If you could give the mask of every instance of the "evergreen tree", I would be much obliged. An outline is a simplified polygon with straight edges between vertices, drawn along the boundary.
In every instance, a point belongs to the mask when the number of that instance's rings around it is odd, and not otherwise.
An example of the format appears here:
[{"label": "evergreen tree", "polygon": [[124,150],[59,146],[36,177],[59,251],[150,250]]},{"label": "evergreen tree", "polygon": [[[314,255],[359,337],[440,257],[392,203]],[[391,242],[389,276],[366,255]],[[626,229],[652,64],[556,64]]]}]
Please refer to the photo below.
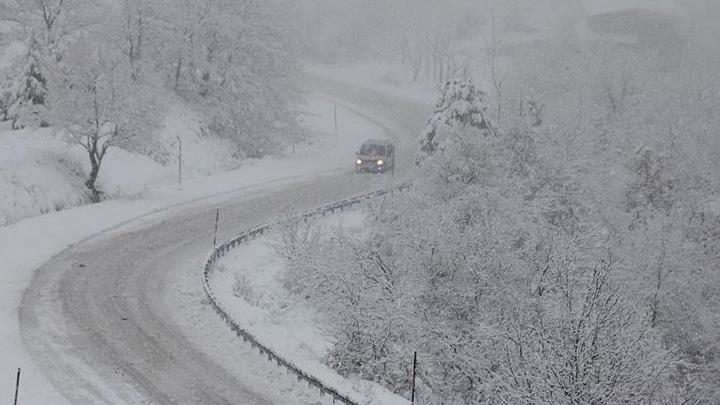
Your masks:
[{"label": "evergreen tree", "polygon": [[485,130],[491,130],[491,125],[487,118],[487,105],[485,101],[485,94],[471,83],[463,81],[452,81],[446,83],[442,90],[442,95],[435,107],[434,112],[428,120],[427,126],[420,138],[420,148],[416,160],[416,164],[420,164],[425,158],[433,154],[442,147],[447,138],[448,130],[454,129],[473,128]]},{"label": "evergreen tree", "polygon": [[46,103],[48,95],[47,78],[43,71],[42,45],[34,34],[30,40],[24,68],[12,87],[7,113],[8,118],[12,120],[12,128],[19,129],[28,126],[47,126],[46,113]]},{"label": "evergreen tree", "polygon": [[11,82],[6,82],[4,83],[0,83],[0,121],[8,121],[8,111],[9,105],[12,99]]}]

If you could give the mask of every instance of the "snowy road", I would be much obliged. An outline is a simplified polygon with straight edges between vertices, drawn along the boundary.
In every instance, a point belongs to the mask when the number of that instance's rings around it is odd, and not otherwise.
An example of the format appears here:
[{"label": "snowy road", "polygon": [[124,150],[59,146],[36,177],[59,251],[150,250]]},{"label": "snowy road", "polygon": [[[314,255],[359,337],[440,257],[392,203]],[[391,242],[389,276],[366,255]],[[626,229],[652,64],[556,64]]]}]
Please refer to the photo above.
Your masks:
[{"label": "snowy road", "polygon": [[[280,370],[264,362],[226,328],[205,301],[199,280],[201,263],[211,247],[211,231],[216,209],[221,209],[221,224],[218,239],[223,240],[251,227],[286,214],[291,209],[301,211],[385,185],[390,180],[382,176],[357,176],[348,171],[317,176],[291,185],[269,185],[186,206],[173,208],[145,219],[104,232],[63,251],[37,271],[22,299],[20,322],[24,343],[52,383],[73,403],[83,404],[98,403],[277,404],[318,403],[314,393],[303,390]],[[335,83],[308,79],[321,91],[356,104],[369,112],[396,123],[391,128],[402,141],[403,162],[410,162],[416,132],[427,114],[428,107]]]}]

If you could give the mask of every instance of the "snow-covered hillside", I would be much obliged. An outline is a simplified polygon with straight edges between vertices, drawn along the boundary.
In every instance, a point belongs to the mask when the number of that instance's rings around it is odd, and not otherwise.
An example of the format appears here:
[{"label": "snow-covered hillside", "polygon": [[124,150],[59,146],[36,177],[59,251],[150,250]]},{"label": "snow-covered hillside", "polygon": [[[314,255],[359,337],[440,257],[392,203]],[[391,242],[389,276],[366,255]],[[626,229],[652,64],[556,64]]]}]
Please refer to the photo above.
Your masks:
[{"label": "snow-covered hillside", "polygon": [[63,143],[51,137],[47,130],[33,132],[29,131],[7,132],[0,133],[0,203],[0,226],[9,224],[26,217],[47,213],[82,204],[87,201],[83,183],[83,170],[80,159]]},{"label": "snow-covered hillside", "polygon": [[[88,203],[90,197],[84,184],[89,168],[86,152],[78,146],[69,145],[55,128],[11,130],[8,122],[0,125],[0,210],[0,226],[12,223],[21,219]],[[157,135],[158,145],[168,156],[164,165],[146,156],[117,148],[109,151],[98,181],[98,185],[107,198],[115,198],[137,196],[149,188],[176,182],[178,177],[178,136],[183,142],[183,175],[186,180],[233,169],[240,164],[240,160],[233,156],[230,143],[217,137],[203,136],[200,130],[200,118],[186,105],[176,102],[169,110]]]}]

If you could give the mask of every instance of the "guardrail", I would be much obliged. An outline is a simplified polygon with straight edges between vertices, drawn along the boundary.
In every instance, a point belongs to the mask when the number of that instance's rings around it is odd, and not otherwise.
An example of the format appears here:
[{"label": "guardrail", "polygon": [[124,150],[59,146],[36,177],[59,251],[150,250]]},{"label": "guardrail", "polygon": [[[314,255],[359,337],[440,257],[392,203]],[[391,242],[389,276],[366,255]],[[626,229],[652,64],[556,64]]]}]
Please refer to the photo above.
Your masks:
[{"label": "guardrail", "polygon": [[[275,221],[249,230],[214,248],[205,261],[203,275],[203,286],[213,308],[223,320],[237,335],[254,348],[259,350],[260,354],[267,357],[270,362],[275,362],[279,366],[296,375],[299,380],[304,380],[311,387],[317,388],[322,394],[332,396],[334,401],[339,401],[347,405],[360,405],[358,401],[353,400],[347,395],[340,393],[336,389],[325,384],[317,378],[305,372],[288,360],[279,355],[262,343],[252,334],[237,324],[230,316],[228,312],[216,296],[209,283],[209,276],[214,267],[215,262],[240,244],[247,242],[267,232],[273,227],[281,223],[283,221]],[[404,183],[399,186],[385,190],[380,190],[331,203],[296,217],[305,221],[309,219],[344,209],[368,200],[410,188],[410,183]]]}]

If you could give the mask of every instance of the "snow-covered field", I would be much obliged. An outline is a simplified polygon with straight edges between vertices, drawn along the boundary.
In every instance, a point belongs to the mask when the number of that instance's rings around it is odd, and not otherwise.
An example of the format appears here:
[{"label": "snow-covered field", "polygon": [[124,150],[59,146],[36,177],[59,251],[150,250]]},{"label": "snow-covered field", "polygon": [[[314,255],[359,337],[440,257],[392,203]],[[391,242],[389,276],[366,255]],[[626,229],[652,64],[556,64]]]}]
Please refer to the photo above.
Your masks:
[{"label": "snow-covered field", "polygon": [[[173,206],[209,198],[222,199],[225,193],[273,183],[277,185],[288,184],[301,178],[321,175],[328,171],[352,170],[353,153],[361,141],[368,138],[385,136],[384,131],[341,107],[337,110],[342,129],[337,144],[333,135],[333,103],[314,96],[308,106],[307,124],[317,135],[311,144],[299,145],[294,154],[248,162],[238,169],[208,177],[196,177],[185,182],[182,186],[174,185],[151,187],[132,198],[111,200],[98,204],[73,208],[27,219],[0,228],[0,276],[3,281],[3,290],[0,296],[0,322],[4,326],[0,331],[0,392],[11,393],[14,389],[14,377],[18,367],[24,369],[20,396],[22,404],[60,404],[66,402],[47,381],[24,349],[20,336],[17,314],[21,296],[35,269],[64,249],[91,236],[124,223],[147,220],[152,214]],[[44,177],[46,173],[37,176]]]},{"label": "snow-covered field", "polygon": [[[240,325],[281,356],[339,391],[368,404],[407,404],[408,401],[391,393],[379,385],[356,378],[344,379],[322,362],[333,343],[327,332],[327,320],[322,317],[311,304],[290,294],[283,284],[283,276],[287,270],[281,257],[276,252],[282,241],[282,230],[276,229],[270,233],[234,249],[216,263],[216,270],[211,273],[210,284],[223,304],[230,312],[231,317]],[[320,219],[317,224],[330,232],[359,233],[363,231],[364,214],[359,208],[337,214],[330,214]]]}]

